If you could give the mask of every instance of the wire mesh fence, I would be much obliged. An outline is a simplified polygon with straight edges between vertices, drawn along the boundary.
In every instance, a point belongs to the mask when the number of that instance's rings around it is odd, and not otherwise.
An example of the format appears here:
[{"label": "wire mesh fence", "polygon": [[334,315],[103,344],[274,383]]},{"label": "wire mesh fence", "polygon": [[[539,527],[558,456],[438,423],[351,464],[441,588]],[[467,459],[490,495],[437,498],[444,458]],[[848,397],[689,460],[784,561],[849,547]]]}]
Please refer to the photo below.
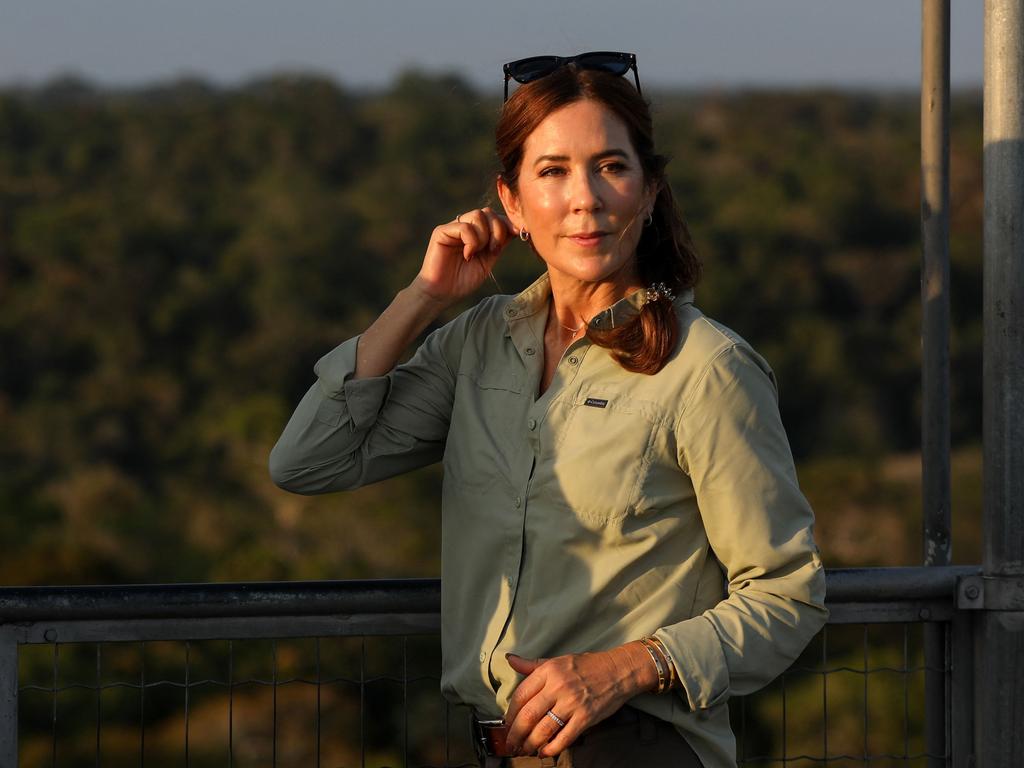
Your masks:
[{"label": "wire mesh fence", "polygon": [[[475,766],[466,709],[446,703],[439,693],[440,647],[437,635],[401,635],[229,640],[57,643],[22,646],[19,661],[19,765],[25,768],[90,765],[117,766],[272,766],[276,768],[360,766]],[[740,766],[826,765],[925,765],[930,756],[946,761],[948,754],[928,756],[925,748],[923,623],[827,625],[786,673],[762,691],[730,701]],[[949,665],[935,671],[948,677]]]},{"label": "wire mesh fence", "polygon": [[932,760],[949,761],[949,752],[929,754],[925,739],[925,676],[930,670],[948,679],[951,671],[949,664],[929,670],[924,661],[923,624],[899,624],[827,625],[788,671],[760,692],[731,701],[733,727],[737,735],[738,763],[747,766],[825,765],[832,766],[925,766]]},{"label": "wire mesh fence", "polygon": [[108,766],[303,766],[476,766],[469,737],[468,711],[445,702],[439,692],[440,647],[436,636],[365,636],[273,639],[114,643],[81,643],[26,646],[22,647],[19,716],[19,766],[103,765]]},{"label": "wire mesh fence", "polygon": [[[476,765],[466,708],[448,704],[440,695],[440,583],[435,580],[52,588],[0,588],[0,767],[49,768],[72,766],[204,767],[208,766],[454,768]],[[973,758],[973,612],[968,588],[978,577],[974,566],[845,570],[827,573],[831,619],[787,671],[762,691],[729,700],[740,766],[970,766]]]}]

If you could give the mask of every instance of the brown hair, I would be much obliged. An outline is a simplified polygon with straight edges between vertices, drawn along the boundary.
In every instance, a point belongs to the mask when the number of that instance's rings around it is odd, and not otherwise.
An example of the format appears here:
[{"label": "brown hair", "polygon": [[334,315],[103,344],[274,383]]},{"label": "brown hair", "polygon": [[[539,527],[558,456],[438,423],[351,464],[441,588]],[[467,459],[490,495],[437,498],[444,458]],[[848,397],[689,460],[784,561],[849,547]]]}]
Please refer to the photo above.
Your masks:
[{"label": "brown hair", "polygon": [[[637,249],[637,267],[640,278],[645,284],[663,283],[675,293],[694,286],[700,278],[701,265],[685,222],[675,204],[665,173],[668,158],[655,152],[653,140],[653,127],[648,104],[625,78],[598,71],[581,69],[571,64],[516,90],[504,105],[496,130],[496,149],[502,168],[499,178],[516,193],[524,146],[528,137],[546,117],[558,109],[580,100],[594,100],[610,110],[626,127],[643,169],[645,181],[657,188],[652,223],[644,228]],[[587,335],[596,345],[610,349],[615,360],[628,371],[650,374],[658,373],[675,349],[678,335],[677,319],[672,302],[663,299],[645,304],[637,315],[624,325],[607,329],[588,328]]]}]

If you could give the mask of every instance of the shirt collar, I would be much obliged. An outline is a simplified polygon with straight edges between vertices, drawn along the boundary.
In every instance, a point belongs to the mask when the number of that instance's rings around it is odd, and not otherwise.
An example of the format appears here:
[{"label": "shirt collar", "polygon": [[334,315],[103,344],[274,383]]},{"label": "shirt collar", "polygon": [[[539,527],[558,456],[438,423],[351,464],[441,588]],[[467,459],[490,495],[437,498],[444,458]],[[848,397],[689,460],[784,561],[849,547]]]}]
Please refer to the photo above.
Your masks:
[{"label": "shirt collar", "polygon": [[[509,326],[514,322],[530,317],[547,308],[548,299],[551,293],[549,274],[545,272],[527,288],[512,299],[505,307],[504,314],[506,322]],[[590,321],[589,326],[596,329],[614,328],[622,325],[638,313],[645,302],[647,288],[642,288],[632,292],[609,307],[596,314]],[[694,293],[692,288],[686,288],[673,300],[676,306],[693,302]]]}]

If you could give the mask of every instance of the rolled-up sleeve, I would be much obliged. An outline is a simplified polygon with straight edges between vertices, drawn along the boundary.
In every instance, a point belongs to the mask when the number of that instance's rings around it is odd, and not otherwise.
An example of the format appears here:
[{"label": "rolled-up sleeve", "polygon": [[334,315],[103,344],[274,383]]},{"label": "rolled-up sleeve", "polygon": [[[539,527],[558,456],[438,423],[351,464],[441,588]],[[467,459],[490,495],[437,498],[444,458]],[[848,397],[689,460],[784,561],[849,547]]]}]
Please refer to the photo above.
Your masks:
[{"label": "rolled-up sleeve", "polygon": [[282,489],[303,494],[317,494],[360,487],[438,461],[442,456],[447,435],[459,359],[472,313],[472,309],[429,335],[410,360],[383,377],[353,379],[360,336],[349,339],[318,360],[313,370],[318,377],[300,401],[269,456],[269,469],[272,480]]},{"label": "rolled-up sleeve", "polygon": [[732,695],[742,695],[761,688],[789,666],[826,621],[824,572],[813,536],[813,513],[798,485],[790,448],[779,414],[775,384],[768,364],[748,347],[736,343],[719,351],[706,367],[683,406],[677,426],[679,462],[692,481],[709,545],[727,578],[727,598],[688,620],[662,628],[656,634],[672,653],[681,678],[683,699],[691,710],[717,706]]}]

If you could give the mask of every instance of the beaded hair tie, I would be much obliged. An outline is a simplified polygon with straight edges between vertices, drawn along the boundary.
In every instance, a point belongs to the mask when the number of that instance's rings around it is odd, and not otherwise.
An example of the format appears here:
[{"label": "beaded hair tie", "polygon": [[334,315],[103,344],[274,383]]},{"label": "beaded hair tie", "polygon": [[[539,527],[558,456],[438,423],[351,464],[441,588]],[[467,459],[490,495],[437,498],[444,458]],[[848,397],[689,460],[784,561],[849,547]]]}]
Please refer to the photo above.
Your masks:
[{"label": "beaded hair tie", "polygon": [[646,289],[646,293],[643,302],[641,306],[663,299],[671,301],[675,298],[674,292],[670,289],[662,282],[653,283],[653,284]]}]

